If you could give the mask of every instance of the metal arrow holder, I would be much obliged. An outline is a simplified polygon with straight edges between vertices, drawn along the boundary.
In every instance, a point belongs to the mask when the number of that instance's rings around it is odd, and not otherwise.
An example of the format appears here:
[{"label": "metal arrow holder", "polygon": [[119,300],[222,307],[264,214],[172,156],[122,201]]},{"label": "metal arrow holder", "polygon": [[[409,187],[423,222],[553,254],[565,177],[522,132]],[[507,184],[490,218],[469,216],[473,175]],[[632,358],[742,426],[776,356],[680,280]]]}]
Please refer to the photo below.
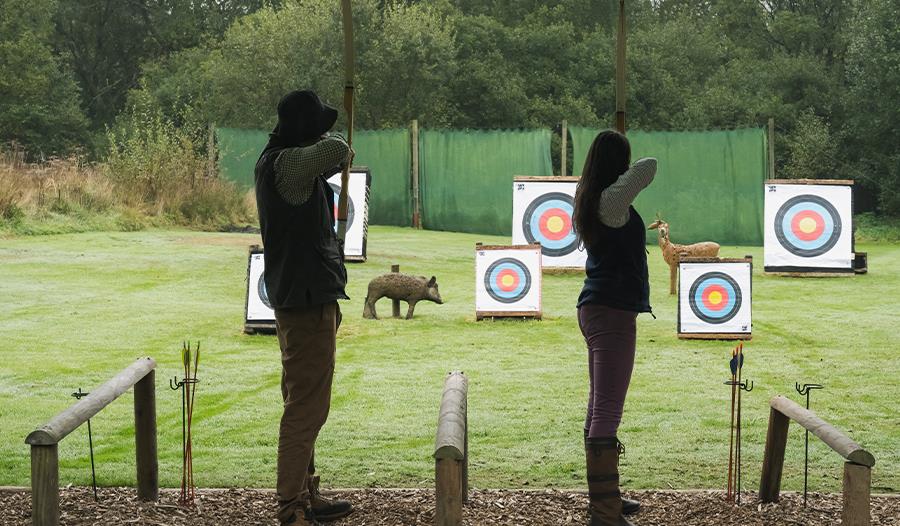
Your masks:
[{"label": "metal arrow holder", "polygon": [[[809,430],[806,430],[805,435],[804,458],[804,490],[803,494],[804,508],[807,504],[808,476],[808,460]],[[809,410],[810,404],[810,391],[824,388],[824,386],[820,384],[805,384],[795,383],[795,390],[802,396],[806,396],[806,409]]]},{"label": "metal arrow holder", "polygon": [[[99,502],[96,480],[95,464],[92,437],[92,431],[90,419],[87,419],[87,425],[89,441],[89,445],[92,479],[92,486],[95,499],[95,502]],[[78,400],[90,394],[86,392],[82,392],[80,386],[78,390],[70,395]]]},{"label": "metal arrow holder", "polygon": [[179,502],[183,505],[193,505],[194,493],[193,478],[191,425],[195,392],[194,385],[200,383],[196,375],[197,366],[199,359],[199,341],[193,353],[193,371],[191,365],[192,350],[189,342],[183,342],[182,359],[185,369],[185,377],[178,381],[177,375],[168,381],[171,390],[181,390],[182,397],[182,437],[183,475]]},{"label": "metal arrow holder", "polygon": [[752,381],[748,380],[739,381],[739,380],[724,381],[724,385],[732,386],[738,390],[737,404],[736,437],[734,443],[734,450],[735,468],[734,472],[736,492],[734,496],[735,500],[735,504],[740,505],[741,501],[741,402],[740,391],[749,392],[753,390],[754,385]]}]

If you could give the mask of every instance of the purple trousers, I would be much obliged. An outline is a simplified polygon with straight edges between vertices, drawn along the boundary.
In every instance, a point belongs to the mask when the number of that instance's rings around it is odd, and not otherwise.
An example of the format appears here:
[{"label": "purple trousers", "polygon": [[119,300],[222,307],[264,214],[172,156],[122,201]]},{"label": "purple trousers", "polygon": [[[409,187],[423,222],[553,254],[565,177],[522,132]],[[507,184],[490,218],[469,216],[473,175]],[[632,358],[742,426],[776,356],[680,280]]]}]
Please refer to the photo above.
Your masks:
[{"label": "purple trousers", "polygon": [[588,347],[590,388],[585,429],[588,438],[616,436],[622,416],[625,398],[634,366],[636,342],[636,321],[637,313],[594,304],[584,304],[578,310],[579,325]]}]

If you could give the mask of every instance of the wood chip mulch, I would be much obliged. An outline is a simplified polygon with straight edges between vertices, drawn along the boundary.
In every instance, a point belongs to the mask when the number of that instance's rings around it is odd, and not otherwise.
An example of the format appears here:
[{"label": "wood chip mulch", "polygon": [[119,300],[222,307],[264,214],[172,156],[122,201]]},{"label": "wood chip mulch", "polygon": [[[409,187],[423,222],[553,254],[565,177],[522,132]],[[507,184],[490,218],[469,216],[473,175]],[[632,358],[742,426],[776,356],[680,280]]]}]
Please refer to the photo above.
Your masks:
[{"label": "wood chip mulch", "polygon": [[[61,491],[61,524],[66,526],[101,525],[204,526],[278,526],[274,515],[275,495],[270,491],[236,489],[199,491],[196,507],[186,508],[177,505],[177,492],[165,490],[157,503],[137,502],[134,490],[126,488],[100,488],[100,503],[95,503],[90,488],[66,488]],[[779,504],[760,504],[755,493],[746,492],[739,507],[726,504],[722,492],[640,491],[626,494],[643,502],[643,509],[631,519],[638,526],[762,526],[839,525],[842,502],[840,494],[810,494],[808,507],[803,508],[802,495],[784,494]],[[473,490],[464,511],[466,526],[504,526],[587,525],[585,493],[566,491]],[[430,490],[418,489],[400,490],[364,489],[334,492],[330,495],[351,500],[356,508],[352,516],[330,524],[337,526],[421,526],[434,524],[434,493]],[[30,525],[31,498],[27,491],[0,491],[0,526]],[[876,496],[871,499],[872,525],[900,526],[900,496]]]}]

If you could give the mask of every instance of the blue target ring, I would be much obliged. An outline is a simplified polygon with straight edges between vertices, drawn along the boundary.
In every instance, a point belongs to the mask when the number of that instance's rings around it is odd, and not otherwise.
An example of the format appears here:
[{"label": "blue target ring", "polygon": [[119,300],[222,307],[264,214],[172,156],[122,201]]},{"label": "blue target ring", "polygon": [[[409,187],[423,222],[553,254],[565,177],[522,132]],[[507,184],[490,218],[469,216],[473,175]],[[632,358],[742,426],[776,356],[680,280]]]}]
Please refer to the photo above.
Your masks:
[{"label": "blue target ring", "polygon": [[708,272],[698,277],[691,285],[688,296],[690,308],[697,318],[707,323],[714,324],[722,324],[734,318],[740,310],[742,302],[742,295],[740,287],[732,277],[722,272]]},{"label": "blue target ring", "polygon": [[525,297],[530,290],[532,282],[531,275],[526,265],[518,259],[512,258],[501,258],[489,265],[484,276],[485,289],[490,297],[501,303],[508,304],[516,303]]},{"label": "blue target ring", "polygon": [[523,218],[522,227],[525,237],[529,244],[540,243],[542,254],[553,257],[558,257],[566,255],[578,249],[578,241],[573,225],[574,203],[572,196],[561,192],[552,192],[540,196],[533,200],[526,209]]},{"label": "blue target ring", "polygon": [[840,238],[842,227],[840,216],[836,209],[829,201],[819,196],[809,194],[796,196],[788,200],[779,208],[774,221],[774,229],[779,243],[788,251],[794,255],[807,258],[820,256],[826,253],[834,247]]},{"label": "blue target ring", "polygon": [[[333,215],[335,222],[334,228],[337,233],[337,221],[339,202],[340,186],[330,182],[328,183],[332,190],[334,195],[333,204]],[[347,231],[349,231],[353,222],[355,214],[355,207],[352,199],[348,192],[347,199],[348,204],[347,215]]]}]

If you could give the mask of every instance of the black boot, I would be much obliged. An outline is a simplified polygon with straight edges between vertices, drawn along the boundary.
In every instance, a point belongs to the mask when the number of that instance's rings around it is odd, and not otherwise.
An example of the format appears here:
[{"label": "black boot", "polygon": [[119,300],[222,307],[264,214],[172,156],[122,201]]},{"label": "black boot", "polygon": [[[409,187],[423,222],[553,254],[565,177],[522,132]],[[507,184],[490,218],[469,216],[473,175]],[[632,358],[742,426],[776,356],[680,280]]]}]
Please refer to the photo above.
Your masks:
[{"label": "black boot", "polygon": [[328,522],[336,520],[350,514],[353,510],[351,503],[347,501],[335,499],[328,499],[321,495],[319,488],[320,480],[318,476],[309,476],[310,509],[315,519],[321,522]]},{"label": "black boot", "polygon": [[620,444],[616,437],[585,438],[585,445],[590,506],[590,526],[635,526],[623,516],[623,503],[618,485],[618,460]]},{"label": "black boot", "polygon": [[[641,505],[639,501],[635,500],[629,499],[622,497],[622,515],[629,515],[636,514],[640,509]],[[588,429],[584,429],[584,437],[586,441],[589,433]]]}]

